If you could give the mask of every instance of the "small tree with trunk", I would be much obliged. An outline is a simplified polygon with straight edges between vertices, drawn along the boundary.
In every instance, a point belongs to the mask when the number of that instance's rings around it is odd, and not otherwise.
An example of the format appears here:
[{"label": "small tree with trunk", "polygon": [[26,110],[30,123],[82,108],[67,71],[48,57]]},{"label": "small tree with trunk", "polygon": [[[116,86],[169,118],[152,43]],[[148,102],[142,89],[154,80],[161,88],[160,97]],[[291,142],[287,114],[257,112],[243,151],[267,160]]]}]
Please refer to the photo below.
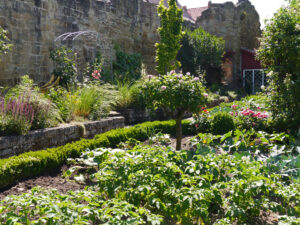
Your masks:
[{"label": "small tree with trunk", "polygon": [[158,73],[165,74],[173,69],[180,67],[180,62],[175,59],[181,46],[180,42],[184,33],[182,31],[183,15],[182,9],[178,8],[176,0],[168,0],[168,9],[164,4],[164,0],[161,0],[158,9],[158,14],[160,17],[161,24],[159,28],[158,27],[158,32],[160,36],[160,42],[155,44],[156,50],[156,60],[158,65],[157,68]]},{"label": "small tree with trunk", "polygon": [[179,150],[181,149],[182,132],[182,121],[185,113],[188,112],[196,113],[200,111],[201,107],[205,105],[207,101],[207,94],[205,93],[205,89],[201,82],[199,78],[188,75],[176,74],[175,71],[171,71],[168,75],[158,77],[149,75],[143,85],[143,90],[145,97],[146,103],[148,108],[155,109],[161,107],[165,109],[176,121],[176,137],[177,141],[176,145],[176,149]]}]

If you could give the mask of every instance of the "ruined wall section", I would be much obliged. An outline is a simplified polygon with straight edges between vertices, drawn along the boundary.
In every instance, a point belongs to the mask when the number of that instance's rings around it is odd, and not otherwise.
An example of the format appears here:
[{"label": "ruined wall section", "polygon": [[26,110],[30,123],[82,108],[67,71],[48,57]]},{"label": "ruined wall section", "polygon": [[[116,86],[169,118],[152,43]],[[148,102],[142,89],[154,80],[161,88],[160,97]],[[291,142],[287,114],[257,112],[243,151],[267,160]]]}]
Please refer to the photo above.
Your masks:
[{"label": "ruined wall section", "polygon": [[154,61],[155,51],[154,45],[158,38],[156,30],[159,23],[159,19],[157,15],[156,5],[140,0],[0,0],[0,25],[9,31],[9,37],[14,45],[12,50],[9,54],[0,57],[0,85],[11,85],[16,83],[22,75],[29,74],[38,84],[49,79],[53,66],[49,57],[51,49],[61,44],[54,42],[55,38],[63,33],[90,30],[99,32],[98,38],[91,39],[81,38],[75,41],[70,41],[66,44],[78,53],[78,62],[82,63],[95,55],[96,48],[99,47],[105,59],[106,66],[110,67],[114,56],[114,43],[118,44],[128,52],[140,52],[149,72],[153,72],[155,65]]},{"label": "ruined wall section", "polygon": [[196,27],[201,27],[208,32],[214,35],[224,38],[227,51],[232,51],[235,53],[232,58],[233,70],[233,74],[232,81],[239,81],[241,72],[240,69],[240,51],[241,47],[252,49],[259,47],[259,43],[258,38],[261,34],[259,16],[253,5],[247,0],[246,1],[242,1],[236,5],[231,2],[227,2],[223,4],[213,4],[206,10],[202,14],[196,21]]}]

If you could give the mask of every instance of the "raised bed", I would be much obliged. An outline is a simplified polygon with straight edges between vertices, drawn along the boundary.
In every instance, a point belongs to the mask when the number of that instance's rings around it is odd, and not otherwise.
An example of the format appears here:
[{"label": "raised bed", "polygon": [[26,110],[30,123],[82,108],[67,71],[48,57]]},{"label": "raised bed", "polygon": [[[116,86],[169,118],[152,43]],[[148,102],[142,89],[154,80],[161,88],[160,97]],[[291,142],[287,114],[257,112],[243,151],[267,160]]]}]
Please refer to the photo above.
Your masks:
[{"label": "raised bed", "polygon": [[113,129],[120,128],[124,127],[125,123],[124,117],[120,116],[115,117],[111,117],[97,121],[87,122],[83,123],[69,124],[65,124],[58,127],[42,129],[41,130],[31,131],[28,134],[24,135],[6,136],[0,137],[0,158],[6,158],[11,156],[18,155],[25,152],[60,146],[70,142],[78,140],[81,138],[90,138],[94,137],[94,135],[103,133]]}]

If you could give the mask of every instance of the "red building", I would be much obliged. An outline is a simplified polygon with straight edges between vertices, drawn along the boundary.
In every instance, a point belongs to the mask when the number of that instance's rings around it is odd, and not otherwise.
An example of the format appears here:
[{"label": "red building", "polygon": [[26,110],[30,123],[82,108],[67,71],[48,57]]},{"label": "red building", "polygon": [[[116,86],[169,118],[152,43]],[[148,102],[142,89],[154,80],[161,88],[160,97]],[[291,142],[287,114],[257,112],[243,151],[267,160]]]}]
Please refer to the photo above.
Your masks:
[{"label": "red building", "polygon": [[265,71],[261,64],[257,59],[256,61],[256,52],[257,51],[244,48],[241,48],[241,74],[243,81],[243,86],[246,90],[249,93],[253,94],[258,91],[260,91],[261,87],[262,86],[266,85],[266,76]]}]

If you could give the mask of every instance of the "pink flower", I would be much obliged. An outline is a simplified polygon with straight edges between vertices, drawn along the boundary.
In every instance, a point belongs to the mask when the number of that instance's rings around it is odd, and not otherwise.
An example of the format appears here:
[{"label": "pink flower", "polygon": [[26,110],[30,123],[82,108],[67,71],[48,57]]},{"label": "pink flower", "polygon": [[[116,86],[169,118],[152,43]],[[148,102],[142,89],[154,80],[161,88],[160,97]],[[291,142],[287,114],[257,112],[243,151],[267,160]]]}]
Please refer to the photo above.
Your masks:
[{"label": "pink flower", "polygon": [[195,76],[194,81],[199,81],[199,79],[200,78],[196,77]]},{"label": "pink flower", "polygon": [[179,83],[183,83],[183,80],[179,80]]},{"label": "pink flower", "polygon": [[170,71],[170,75],[172,75],[176,73],[175,70],[171,70],[173,71]]},{"label": "pink flower", "polygon": [[96,70],[94,70],[92,74],[92,76],[93,78],[98,80],[99,78],[100,80],[101,74],[100,76],[100,71]]},{"label": "pink flower", "polygon": [[149,80],[153,78],[153,75],[148,75],[147,77]]},{"label": "pink flower", "polygon": [[187,72],[186,75],[188,75],[188,76],[192,74],[189,72]]},{"label": "pink flower", "polygon": [[202,94],[205,96],[203,97],[208,97],[208,94],[206,93]]},{"label": "pink flower", "polygon": [[237,106],[238,105],[233,105],[230,107],[234,110],[236,110]]},{"label": "pink flower", "polygon": [[166,90],[168,88],[165,86],[161,86],[162,91],[163,90]]}]

